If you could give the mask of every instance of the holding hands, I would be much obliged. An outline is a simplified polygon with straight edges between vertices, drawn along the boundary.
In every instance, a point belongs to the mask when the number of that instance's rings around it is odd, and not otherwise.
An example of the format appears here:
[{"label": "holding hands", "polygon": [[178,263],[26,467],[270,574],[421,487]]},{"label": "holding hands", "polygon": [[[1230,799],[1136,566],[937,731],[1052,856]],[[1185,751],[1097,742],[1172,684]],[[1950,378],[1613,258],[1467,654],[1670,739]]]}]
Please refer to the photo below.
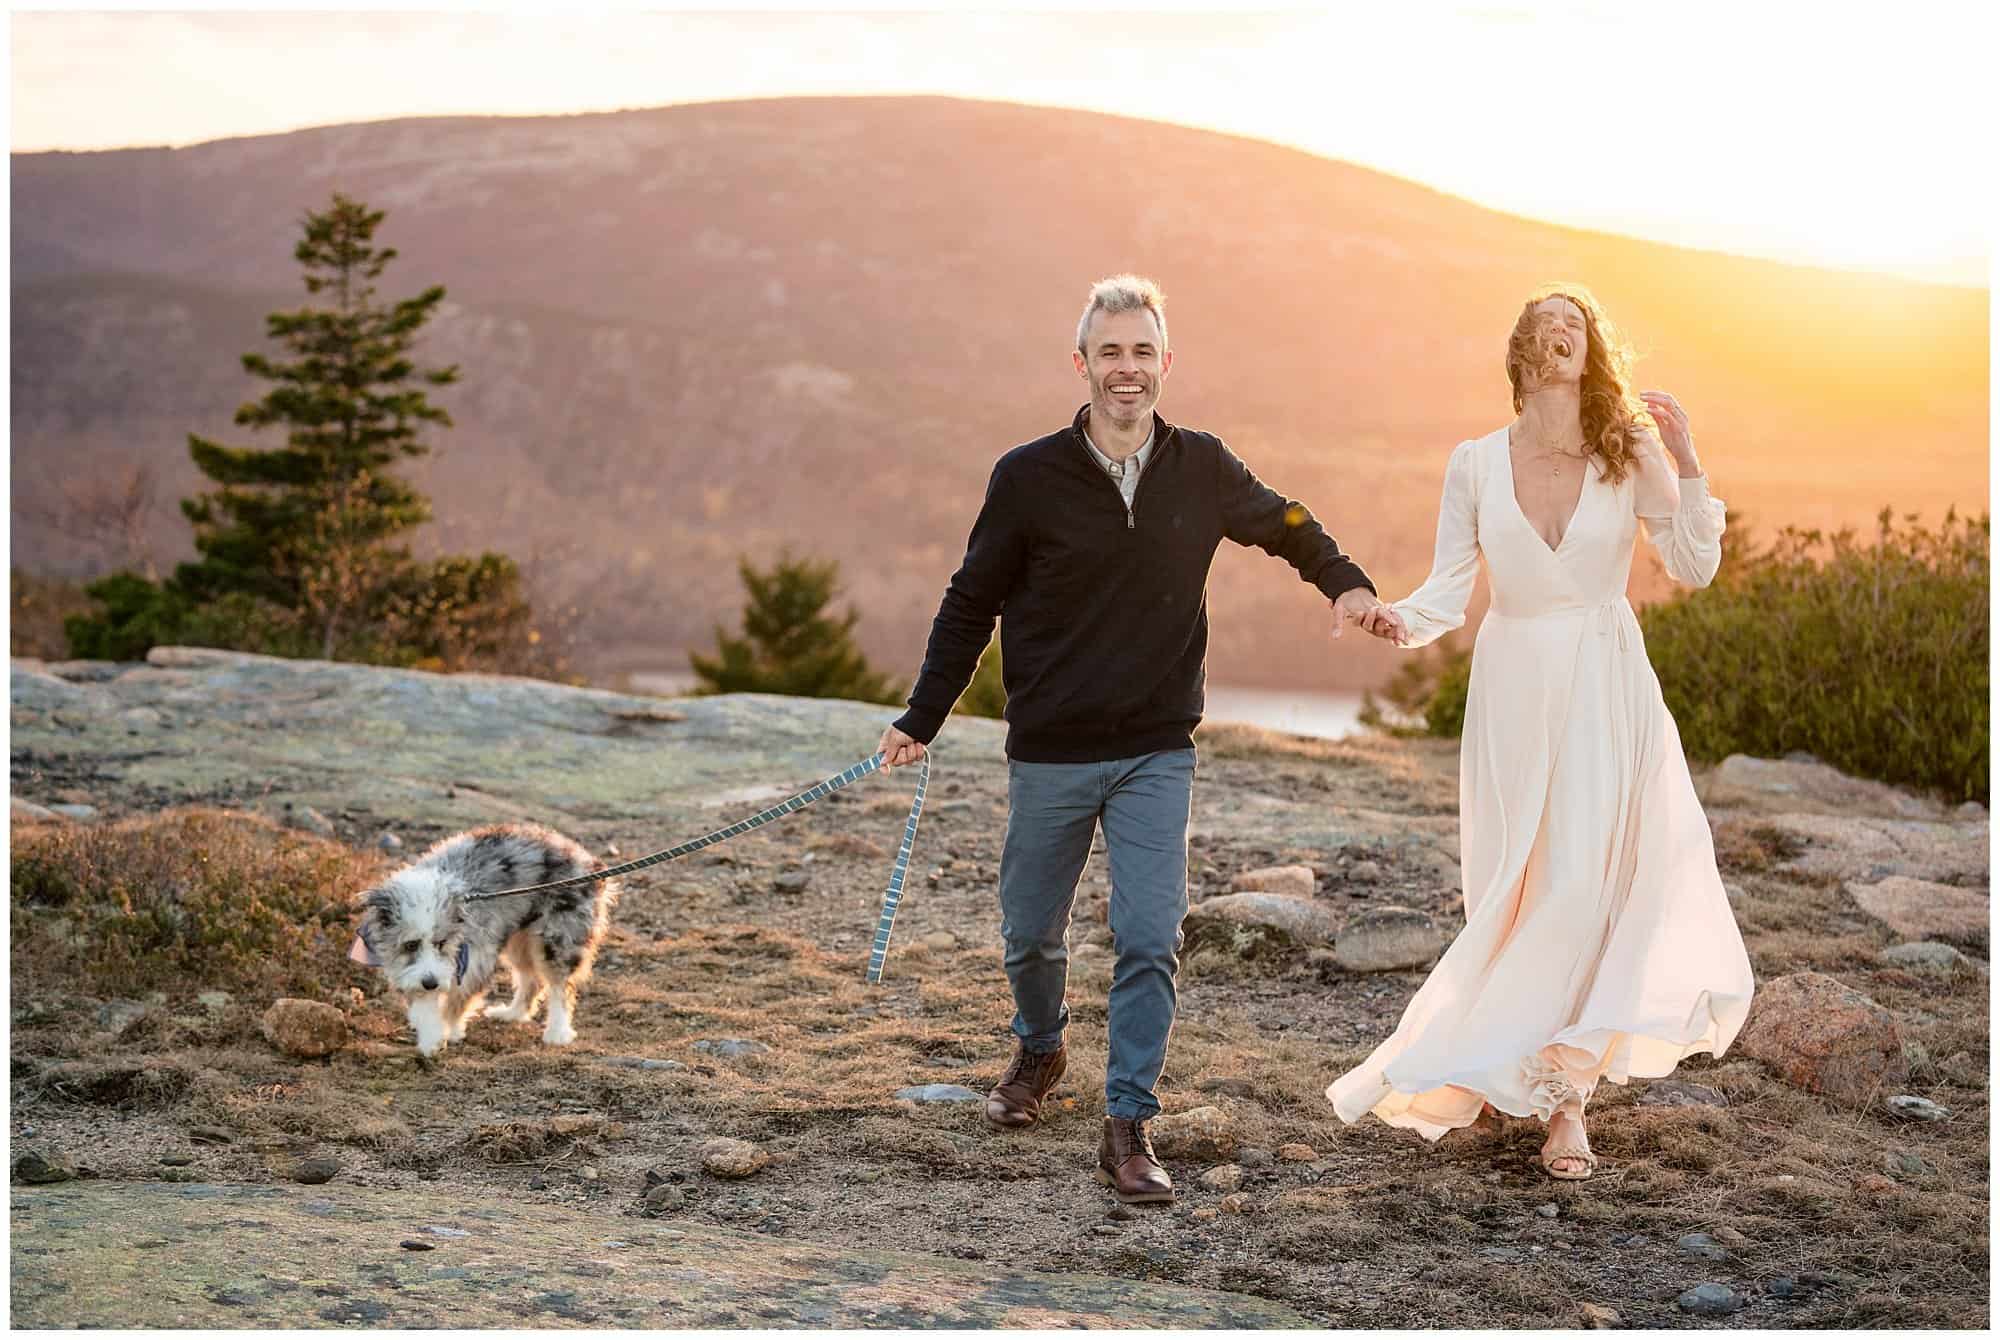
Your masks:
[{"label": "holding hands", "polygon": [[1348,620],[1357,623],[1363,631],[1401,645],[1408,640],[1407,627],[1399,614],[1365,587],[1356,587],[1346,591],[1332,603],[1336,616],[1332,635],[1339,639]]}]

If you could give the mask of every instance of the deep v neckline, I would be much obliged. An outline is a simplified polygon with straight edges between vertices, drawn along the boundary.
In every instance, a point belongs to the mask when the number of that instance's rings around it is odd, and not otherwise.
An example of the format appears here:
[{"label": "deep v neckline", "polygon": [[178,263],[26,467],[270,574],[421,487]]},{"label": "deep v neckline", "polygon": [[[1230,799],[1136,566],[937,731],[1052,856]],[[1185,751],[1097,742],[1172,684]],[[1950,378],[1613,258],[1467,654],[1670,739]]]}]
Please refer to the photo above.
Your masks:
[{"label": "deep v neckline", "polygon": [[1553,556],[1559,554],[1574,530],[1595,472],[1594,463],[1587,458],[1577,497],[1556,543],[1551,546],[1527,515],[1520,503],[1511,454],[1511,428],[1503,428],[1499,435],[1502,454],[1508,480],[1508,490],[1514,512],[1539,545]]}]

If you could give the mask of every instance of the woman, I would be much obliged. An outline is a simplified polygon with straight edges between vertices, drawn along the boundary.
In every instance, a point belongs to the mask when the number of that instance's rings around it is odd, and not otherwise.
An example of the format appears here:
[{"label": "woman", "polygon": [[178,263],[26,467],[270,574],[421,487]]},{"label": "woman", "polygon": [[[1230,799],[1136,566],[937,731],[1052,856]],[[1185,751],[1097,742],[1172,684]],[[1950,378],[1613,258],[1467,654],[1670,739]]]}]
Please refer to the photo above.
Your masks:
[{"label": "woman", "polygon": [[1706,586],[1719,564],[1724,505],[1709,496],[1684,413],[1671,395],[1627,391],[1630,354],[1585,289],[1547,288],[1526,303],[1506,348],[1516,421],[1455,449],[1448,463],[1433,573],[1413,595],[1361,619],[1367,631],[1416,648],[1461,625],[1483,555],[1492,599],[1475,641],[1461,753],[1461,851],[1467,924],[1405,1011],[1396,1031],[1326,1092],[1345,1123],[1369,1113],[1434,1140],[1492,1109],[1549,1123],[1540,1161],[1552,1177],[1579,1181],[1595,1170],[1582,1115],[1596,1083],[1666,1075],[1690,1052],[1723,1053],[1746,1018],[1753,986],[1750,966],[1715,864],[1710,834],[1625,591],[1640,523],[1677,581]]}]

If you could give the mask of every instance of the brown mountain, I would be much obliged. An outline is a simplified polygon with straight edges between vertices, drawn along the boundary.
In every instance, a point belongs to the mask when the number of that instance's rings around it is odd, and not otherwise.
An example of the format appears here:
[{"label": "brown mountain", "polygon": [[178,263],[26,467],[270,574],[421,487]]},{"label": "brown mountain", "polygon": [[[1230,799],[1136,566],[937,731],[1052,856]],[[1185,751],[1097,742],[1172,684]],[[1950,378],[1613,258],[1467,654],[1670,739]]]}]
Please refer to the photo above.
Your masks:
[{"label": "brown mountain", "polygon": [[[1103,115],[931,98],[750,101],[576,117],[422,119],[334,127],[181,148],[13,156],[13,560],[32,569],[79,571],[91,559],[64,528],[33,524],[63,479],[145,459],[164,482],[153,532],[162,558],[188,548],[174,499],[198,485],[183,444],[189,431],[245,443],[229,416],[259,390],[237,359],[262,343],[263,313],[303,301],[291,255],[299,217],[338,189],[386,210],[392,294],[444,282],[451,296],[426,353],[466,372],[441,398],[458,422],[416,474],[437,505],[431,544],[504,548],[532,564],[545,595],[583,603],[595,670],[674,666],[738,608],[735,558],[793,551],[840,558],[871,654],[909,675],[997,454],[1064,422],[1082,396],[1066,352],[1089,281],[1130,268],[1166,286],[1177,362],[1162,411],[1224,435],[1263,477],[1306,501],[1393,597],[1424,575],[1447,451],[1509,416],[1500,347],[1526,290],[1553,277],[1589,283],[1644,350],[1641,384],[1672,389],[1689,407],[1716,492],[1761,525],[1866,523],[1876,512],[1986,507],[1988,293],[1692,252],[1504,216],[1385,175],[1257,141]],[[1237,683],[1326,688],[1378,680],[1395,653],[1352,637],[1329,647],[1322,602],[1264,555],[1225,549],[1213,578],[1212,678]],[[1635,162],[1626,191],[1666,190]]]}]

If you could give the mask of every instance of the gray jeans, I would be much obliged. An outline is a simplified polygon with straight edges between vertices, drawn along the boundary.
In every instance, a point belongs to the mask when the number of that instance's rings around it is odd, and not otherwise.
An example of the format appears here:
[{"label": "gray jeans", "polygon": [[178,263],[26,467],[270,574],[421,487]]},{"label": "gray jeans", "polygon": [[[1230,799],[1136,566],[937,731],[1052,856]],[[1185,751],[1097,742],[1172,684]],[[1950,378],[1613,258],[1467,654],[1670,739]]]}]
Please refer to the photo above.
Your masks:
[{"label": "gray jeans", "polygon": [[999,870],[1005,964],[1017,1009],[1012,1030],[1027,1050],[1043,1052],[1061,1045],[1069,1013],[1064,1002],[1068,959],[1067,934],[1078,879],[1088,859],[1095,830],[1102,823],[1111,876],[1109,918],[1117,958],[1107,1004],[1106,1112],[1112,1116],[1146,1120],[1161,1110],[1153,1089],[1164,1065],[1176,1002],[1175,978],[1187,906],[1187,836],[1196,759],[1192,748],[1099,763],[1059,764],[1009,762],[1009,822]]}]

